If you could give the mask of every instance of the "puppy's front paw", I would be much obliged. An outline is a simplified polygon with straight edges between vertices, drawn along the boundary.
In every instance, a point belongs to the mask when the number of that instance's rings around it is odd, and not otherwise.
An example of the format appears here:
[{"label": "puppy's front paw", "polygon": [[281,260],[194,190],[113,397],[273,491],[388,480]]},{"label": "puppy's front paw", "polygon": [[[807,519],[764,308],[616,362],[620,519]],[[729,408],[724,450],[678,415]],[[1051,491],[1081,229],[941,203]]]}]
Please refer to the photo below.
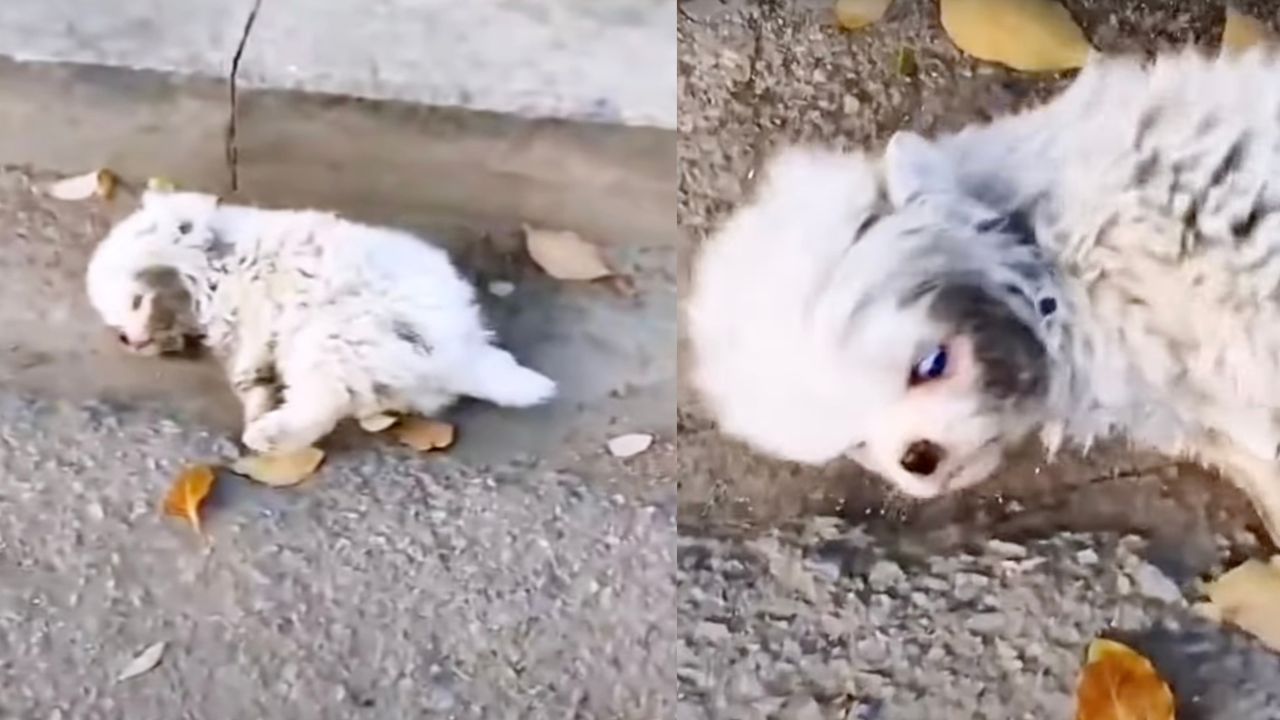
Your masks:
[{"label": "puppy's front paw", "polygon": [[253,451],[264,454],[271,454],[296,451],[312,445],[318,438],[312,437],[310,433],[302,432],[291,424],[287,415],[277,410],[267,413],[247,425],[242,437],[243,443]]}]

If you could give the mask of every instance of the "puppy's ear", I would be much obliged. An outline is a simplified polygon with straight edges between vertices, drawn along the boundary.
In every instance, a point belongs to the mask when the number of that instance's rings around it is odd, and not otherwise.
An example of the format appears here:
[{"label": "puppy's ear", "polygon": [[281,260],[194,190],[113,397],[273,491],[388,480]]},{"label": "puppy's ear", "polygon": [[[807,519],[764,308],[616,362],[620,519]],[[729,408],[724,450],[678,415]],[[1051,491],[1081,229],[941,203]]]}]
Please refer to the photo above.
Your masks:
[{"label": "puppy's ear", "polygon": [[907,131],[899,131],[890,138],[885,150],[883,162],[885,177],[889,199],[894,206],[901,206],[917,196],[933,194],[947,194],[955,191],[956,181],[952,167],[935,145],[918,134]]},{"label": "puppy's ear", "polygon": [[152,189],[145,189],[142,194],[140,200],[141,207],[148,210],[153,209],[157,206],[168,193]]},{"label": "puppy's ear", "polygon": [[151,266],[140,271],[136,277],[144,288],[143,299],[148,320],[148,329],[155,335],[159,336],[184,331],[193,325],[193,309],[191,296],[177,271],[173,267],[159,266]]}]

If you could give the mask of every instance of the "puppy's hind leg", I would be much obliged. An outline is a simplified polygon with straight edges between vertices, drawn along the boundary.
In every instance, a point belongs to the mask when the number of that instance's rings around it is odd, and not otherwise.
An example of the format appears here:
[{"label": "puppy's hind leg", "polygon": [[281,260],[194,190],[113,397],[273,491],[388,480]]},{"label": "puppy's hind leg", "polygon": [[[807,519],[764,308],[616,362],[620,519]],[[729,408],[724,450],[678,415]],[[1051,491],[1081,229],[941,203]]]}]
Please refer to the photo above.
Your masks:
[{"label": "puppy's hind leg", "polygon": [[314,445],[333,430],[340,421],[351,414],[351,396],[347,388],[335,376],[313,368],[309,373],[283,377],[286,385],[282,405],[256,419],[246,427],[243,437],[244,444],[253,450],[262,453],[282,453],[295,451]]},{"label": "puppy's hind leg", "polygon": [[1235,446],[1225,439],[1218,438],[1197,449],[1197,454],[1202,461],[1219,469],[1222,474],[1248,497],[1254,509],[1258,514],[1273,544],[1280,547],[1280,466],[1274,458],[1262,458]]},{"label": "puppy's hind leg", "polygon": [[555,396],[557,389],[556,383],[542,374],[520,364],[508,351],[492,346],[477,348],[476,354],[449,380],[450,389],[460,394],[488,401],[500,406],[513,407],[531,407],[548,401]]}]

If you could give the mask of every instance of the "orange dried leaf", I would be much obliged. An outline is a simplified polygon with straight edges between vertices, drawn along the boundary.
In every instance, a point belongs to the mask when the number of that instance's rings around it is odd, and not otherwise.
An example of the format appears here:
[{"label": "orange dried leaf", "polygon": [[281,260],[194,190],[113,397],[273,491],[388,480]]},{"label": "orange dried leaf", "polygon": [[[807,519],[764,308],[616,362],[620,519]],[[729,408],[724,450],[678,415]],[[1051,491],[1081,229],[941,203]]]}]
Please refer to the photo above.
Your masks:
[{"label": "orange dried leaf", "polygon": [[1090,644],[1085,665],[1077,689],[1077,705],[1076,720],[1176,720],[1173,693],[1149,660],[1124,644],[1099,637]]},{"label": "orange dried leaf", "polygon": [[163,506],[164,514],[182,518],[189,521],[197,533],[202,533],[199,509],[211,491],[216,477],[214,469],[207,465],[194,465],[183,469],[178,475],[170,489]]},{"label": "orange dried leaf", "polygon": [[393,435],[402,443],[420,451],[442,450],[452,446],[455,440],[456,432],[455,428],[452,424],[426,418],[410,417],[404,419],[392,429]]},{"label": "orange dried leaf", "polygon": [[294,452],[265,455],[253,455],[240,458],[232,466],[232,471],[260,483],[274,487],[287,487],[295,485],[310,477],[319,467],[326,455],[321,449],[308,447]]}]

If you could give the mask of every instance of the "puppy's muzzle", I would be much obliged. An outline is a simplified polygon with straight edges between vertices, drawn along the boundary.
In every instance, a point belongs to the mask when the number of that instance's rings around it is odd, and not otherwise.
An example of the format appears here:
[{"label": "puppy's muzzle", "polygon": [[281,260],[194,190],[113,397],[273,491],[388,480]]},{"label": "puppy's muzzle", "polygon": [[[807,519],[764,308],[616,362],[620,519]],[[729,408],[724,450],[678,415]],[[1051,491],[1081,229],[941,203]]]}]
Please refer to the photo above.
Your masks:
[{"label": "puppy's muzzle", "polygon": [[945,451],[937,444],[927,440],[916,440],[907,447],[900,459],[900,466],[906,471],[918,476],[929,476],[933,474],[945,458]]}]

